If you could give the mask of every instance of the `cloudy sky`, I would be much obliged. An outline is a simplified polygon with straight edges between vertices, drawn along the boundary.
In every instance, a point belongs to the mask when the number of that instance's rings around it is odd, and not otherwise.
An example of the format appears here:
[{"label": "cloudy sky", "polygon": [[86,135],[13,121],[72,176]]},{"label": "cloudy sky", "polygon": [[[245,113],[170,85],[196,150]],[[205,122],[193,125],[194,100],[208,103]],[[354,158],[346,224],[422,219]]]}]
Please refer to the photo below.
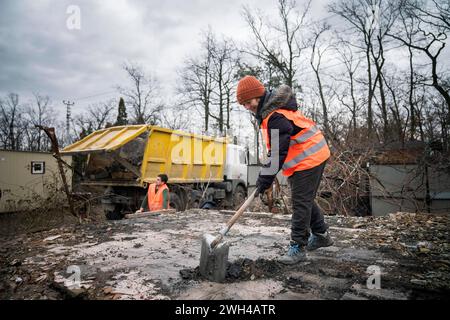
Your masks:
[{"label": "cloudy sky", "polygon": [[[239,42],[249,40],[249,30],[241,14],[243,4],[276,14],[276,0],[229,0],[225,1],[197,0],[192,1],[180,0],[150,1],[138,0],[90,1],[62,0],[19,1],[9,0],[0,0],[0,94],[16,92],[25,98],[35,91],[49,95],[57,106],[65,99],[76,101],[76,108],[82,107],[96,100],[114,96],[114,86],[125,83],[125,75],[121,67],[124,61],[134,61],[140,63],[162,80],[164,92],[170,92],[176,80],[176,69],[180,67],[187,56],[197,54],[201,32],[211,26],[214,32],[228,36]],[[67,22],[73,16],[67,12],[70,5],[76,5],[80,10],[80,29],[68,29]],[[316,1],[312,9],[316,16],[326,16],[323,6],[328,1]]]},{"label": "cloudy sky", "polygon": [[[17,92],[25,100],[33,91],[50,96],[56,109],[64,110],[62,103],[63,99],[75,101],[75,111],[86,107],[91,103],[117,96],[114,87],[127,82],[121,66],[125,61],[134,61],[139,63],[161,80],[164,94],[170,93],[177,79],[176,69],[180,67],[187,56],[194,56],[198,51],[201,32],[210,26],[215,33],[231,37],[238,42],[251,39],[248,27],[241,14],[243,5],[258,8],[267,13],[276,15],[277,0],[196,0],[192,1],[182,0],[116,0],[112,1],[100,0],[36,0],[0,0],[0,96],[10,92]],[[330,16],[325,8],[329,0],[313,1],[312,16],[316,19],[322,19]],[[80,29],[69,29],[66,24],[71,15],[67,10],[73,4],[80,9]],[[299,5],[303,5],[305,0],[298,0]],[[444,56],[449,56],[447,47]],[[328,22],[339,23],[332,19]]]}]

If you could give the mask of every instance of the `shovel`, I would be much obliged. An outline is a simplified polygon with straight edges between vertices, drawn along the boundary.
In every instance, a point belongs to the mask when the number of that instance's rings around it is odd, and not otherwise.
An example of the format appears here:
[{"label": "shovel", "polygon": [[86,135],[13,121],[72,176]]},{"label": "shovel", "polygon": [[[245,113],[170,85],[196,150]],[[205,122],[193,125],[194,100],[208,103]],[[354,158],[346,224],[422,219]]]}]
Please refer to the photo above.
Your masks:
[{"label": "shovel", "polygon": [[201,275],[212,281],[221,282],[225,279],[229,248],[229,243],[220,243],[223,238],[249,205],[255,197],[256,189],[247,199],[227,223],[219,232],[219,235],[215,236],[208,234],[203,235],[199,270]]}]

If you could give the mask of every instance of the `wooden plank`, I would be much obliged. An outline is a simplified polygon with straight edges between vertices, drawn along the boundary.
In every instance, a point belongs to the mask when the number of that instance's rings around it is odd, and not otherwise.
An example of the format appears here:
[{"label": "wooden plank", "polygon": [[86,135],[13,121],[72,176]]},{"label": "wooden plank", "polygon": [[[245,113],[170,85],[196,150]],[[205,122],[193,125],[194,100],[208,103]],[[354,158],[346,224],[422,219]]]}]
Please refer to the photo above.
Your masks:
[{"label": "wooden plank", "polygon": [[162,214],[172,214],[176,213],[176,210],[174,209],[164,209],[166,210],[162,210],[149,212],[138,213],[130,214],[125,215],[125,219],[139,218],[156,216]]}]

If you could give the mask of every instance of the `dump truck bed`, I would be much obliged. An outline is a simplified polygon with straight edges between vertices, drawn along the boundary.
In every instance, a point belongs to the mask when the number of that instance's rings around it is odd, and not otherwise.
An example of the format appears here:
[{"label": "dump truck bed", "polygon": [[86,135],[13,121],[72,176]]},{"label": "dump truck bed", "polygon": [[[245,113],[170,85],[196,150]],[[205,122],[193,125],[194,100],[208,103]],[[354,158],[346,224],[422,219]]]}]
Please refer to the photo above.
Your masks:
[{"label": "dump truck bed", "polygon": [[[125,180],[136,181],[136,175],[141,185],[145,182],[154,182],[158,174],[165,173],[169,176],[169,183],[198,183],[223,181],[227,140],[223,138],[215,138],[178,131],[147,125],[132,125],[107,128],[96,131],[83,139],[63,149],[61,153],[67,155],[86,154],[97,162],[97,167],[110,168],[110,176],[99,178],[93,174],[91,179],[98,183],[107,180],[109,185],[116,180]],[[121,177],[115,170],[120,166],[112,166],[113,161],[120,162],[123,173]]]}]

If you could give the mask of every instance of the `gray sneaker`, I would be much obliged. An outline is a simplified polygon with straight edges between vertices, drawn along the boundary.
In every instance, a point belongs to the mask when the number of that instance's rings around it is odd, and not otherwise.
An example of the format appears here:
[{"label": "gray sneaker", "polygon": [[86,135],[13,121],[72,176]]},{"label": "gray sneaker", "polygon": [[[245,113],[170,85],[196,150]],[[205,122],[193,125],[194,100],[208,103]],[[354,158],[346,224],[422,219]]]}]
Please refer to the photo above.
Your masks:
[{"label": "gray sneaker", "polygon": [[318,234],[311,233],[311,234],[308,240],[308,245],[306,246],[306,250],[311,251],[318,249],[318,248],[331,246],[334,243],[329,234],[328,231],[323,234],[317,233]]},{"label": "gray sneaker", "polygon": [[292,265],[307,260],[306,253],[304,247],[300,247],[297,243],[291,243],[288,250],[287,254],[278,259],[278,263],[279,262],[286,265]]}]

